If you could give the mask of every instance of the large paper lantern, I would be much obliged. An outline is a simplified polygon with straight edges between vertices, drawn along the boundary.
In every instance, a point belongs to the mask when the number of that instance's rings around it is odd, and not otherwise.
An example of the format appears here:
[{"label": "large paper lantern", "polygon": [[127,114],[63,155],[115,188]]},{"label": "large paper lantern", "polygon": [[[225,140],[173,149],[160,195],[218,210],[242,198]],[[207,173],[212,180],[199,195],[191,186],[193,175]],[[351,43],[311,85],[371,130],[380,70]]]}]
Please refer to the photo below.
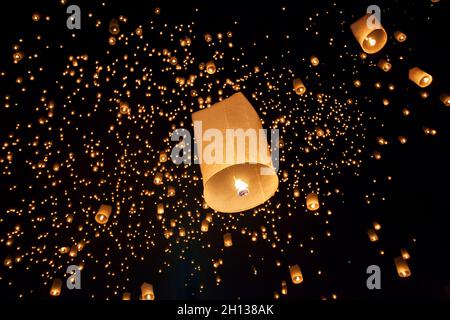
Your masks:
[{"label": "large paper lantern", "polygon": [[445,93],[442,93],[440,96],[440,98],[442,102],[446,106],[450,106],[450,95]]},{"label": "large paper lantern", "polygon": [[271,154],[267,144],[267,138],[258,115],[250,103],[242,93],[237,93],[211,107],[191,114],[194,122],[194,133],[197,146],[199,162],[203,179],[204,193],[204,198],[209,207],[217,211],[230,213],[244,211],[255,207],[263,203],[273,196],[278,186],[278,178],[272,163]]},{"label": "large paper lantern", "polygon": [[429,86],[434,78],[432,76],[421,69],[417,67],[416,67],[409,69],[409,79],[415,83],[419,86],[423,88]]},{"label": "large paper lantern", "polygon": [[108,220],[112,210],[112,206],[102,204],[99,209],[95,216],[95,219],[97,223],[101,224],[105,224]]},{"label": "large paper lantern", "polygon": [[293,81],[293,85],[294,91],[295,91],[297,95],[301,95],[305,93],[306,92],[306,88],[303,82],[300,78],[295,78]]},{"label": "large paper lantern", "polygon": [[153,289],[153,285],[145,282],[141,285],[141,300],[154,300],[155,298],[154,292]]},{"label": "large paper lantern", "polygon": [[306,201],[306,205],[308,210],[313,211],[317,210],[320,207],[318,195],[315,193],[309,193],[307,196]]},{"label": "large paper lantern", "polygon": [[59,296],[61,292],[62,284],[62,280],[58,278],[54,278],[52,284],[50,291],[50,295],[53,296]]},{"label": "large paper lantern", "polygon": [[411,272],[407,263],[403,258],[404,257],[399,256],[394,259],[395,264],[399,277],[404,278],[409,277],[411,274]]},{"label": "large paper lantern", "polygon": [[224,235],[224,246],[227,247],[231,247],[233,244],[232,240],[232,236],[231,233],[227,233],[225,234]]},{"label": "large paper lantern", "polygon": [[369,239],[371,242],[375,242],[378,241],[379,238],[374,229],[369,229],[367,232]]},{"label": "large paper lantern", "polygon": [[295,284],[300,284],[303,280],[303,276],[300,268],[298,264],[291,266],[289,269],[291,277],[292,282]]},{"label": "large paper lantern", "polygon": [[[350,26],[352,32],[354,36],[362,48],[364,52],[371,54],[375,53],[381,50],[385,45],[387,41],[387,35],[385,30],[375,16],[368,14],[359,19]],[[371,28],[373,25],[369,19],[375,19],[379,26],[379,28]]]}]

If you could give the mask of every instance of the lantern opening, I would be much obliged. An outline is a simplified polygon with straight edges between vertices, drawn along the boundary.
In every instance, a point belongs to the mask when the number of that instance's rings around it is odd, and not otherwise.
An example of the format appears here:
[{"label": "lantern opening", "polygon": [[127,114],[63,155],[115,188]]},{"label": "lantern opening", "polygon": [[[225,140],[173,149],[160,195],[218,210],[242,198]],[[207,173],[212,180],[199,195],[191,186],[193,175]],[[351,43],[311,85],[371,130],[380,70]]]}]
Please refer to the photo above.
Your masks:
[{"label": "lantern opening", "polygon": [[243,197],[241,196],[245,196],[249,193],[248,184],[243,181],[240,179],[236,179],[235,182],[235,186],[238,196]]}]

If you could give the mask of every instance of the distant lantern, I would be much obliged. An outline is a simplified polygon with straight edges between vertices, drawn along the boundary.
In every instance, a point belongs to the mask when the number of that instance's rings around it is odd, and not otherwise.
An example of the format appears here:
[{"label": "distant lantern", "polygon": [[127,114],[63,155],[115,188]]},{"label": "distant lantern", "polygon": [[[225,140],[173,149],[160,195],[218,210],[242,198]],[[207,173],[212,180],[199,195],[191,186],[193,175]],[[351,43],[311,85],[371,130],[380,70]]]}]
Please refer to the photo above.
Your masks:
[{"label": "distant lantern", "polygon": [[359,80],[354,80],[354,86],[356,87],[360,87],[361,85],[361,81]]},{"label": "distant lantern", "polygon": [[172,186],[168,186],[167,191],[167,196],[169,197],[171,197],[175,196],[176,192],[174,187]]},{"label": "distant lantern", "polygon": [[295,91],[297,95],[302,95],[306,92],[306,88],[303,83],[301,79],[299,78],[297,78],[293,80],[293,85],[294,91]]},{"label": "distant lantern", "polygon": [[153,289],[153,285],[145,282],[141,285],[141,300],[154,300],[155,298],[154,292]]},{"label": "distant lantern", "polygon": [[440,98],[442,102],[446,106],[450,106],[450,95],[445,93],[442,93],[440,96]]},{"label": "distant lantern", "polygon": [[399,276],[399,277],[404,278],[409,277],[411,274],[411,272],[407,263],[401,256],[394,258],[395,265]]},{"label": "distant lantern", "polygon": [[313,211],[317,210],[320,207],[318,195],[315,193],[309,193],[306,198],[306,205],[308,210]]},{"label": "distant lantern", "polygon": [[232,240],[232,236],[231,233],[225,233],[223,237],[224,239],[224,246],[227,247],[231,247],[233,244]]},{"label": "distant lantern", "polygon": [[[352,32],[354,36],[362,48],[365,53],[371,54],[375,53],[381,50],[385,45],[387,41],[387,35],[385,30],[381,24],[378,20],[375,15],[367,14],[359,19],[350,26]],[[374,28],[373,25],[378,24],[379,28]]]},{"label": "distant lantern", "polygon": [[207,232],[209,229],[209,222],[207,220],[203,220],[201,224],[201,231],[203,232]]},{"label": "distant lantern", "polygon": [[136,35],[141,36],[143,32],[142,28],[141,27],[137,27],[135,31]]},{"label": "distant lantern", "polygon": [[182,227],[180,228],[179,229],[179,236],[181,237],[185,237],[186,233],[185,229]]},{"label": "distant lantern", "polygon": [[129,292],[124,292],[122,296],[122,300],[131,300],[131,293]]},{"label": "distant lantern", "polygon": [[159,162],[163,163],[167,161],[168,160],[167,153],[163,151],[162,150],[159,154]]},{"label": "distant lantern", "polygon": [[78,246],[74,244],[74,246],[73,244],[69,252],[69,256],[73,258],[77,256],[78,252]]},{"label": "distant lantern", "polygon": [[295,188],[294,191],[294,197],[297,198],[300,196],[300,192],[298,188]]},{"label": "distant lantern", "polygon": [[9,267],[12,266],[13,260],[12,256],[10,255],[8,255],[4,260],[4,265],[5,267]]},{"label": "distant lantern", "polygon": [[399,42],[403,42],[405,41],[407,37],[403,32],[399,31],[395,31],[394,34],[395,39]]},{"label": "distant lantern", "polygon": [[399,136],[398,139],[401,144],[405,144],[407,142],[407,138],[403,136]]},{"label": "distant lantern", "polygon": [[286,281],[283,280],[281,284],[281,292],[283,295],[287,295],[287,285]]},{"label": "distant lantern", "polygon": [[400,249],[401,257],[405,260],[406,260],[410,259],[410,255],[408,251],[404,248],[402,248]]},{"label": "distant lantern", "polygon": [[109,32],[113,35],[117,35],[120,31],[119,25],[119,21],[116,19],[114,18],[110,20],[109,25]]},{"label": "distant lantern", "polygon": [[130,108],[128,103],[124,101],[121,101],[119,104],[119,110],[120,114],[125,115],[129,114],[130,112]]},{"label": "distant lantern", "polygon": [[162,173],[156,173],[154,177],[153,182],[156,185],[161,185],[163,181],[163,177]]},{"label": "distant lantern", "polygon": [[374,220],[373,225],[372,223],[374,229],[378,231],[379,230],[381,230],[381,224],[375,221]]},{"label": "distant lantern", "polygon": [[61,292],[62,284],[62,280],[58,278],[54,278],[52,284],[50,291],[50,295],[53,296],[59,296]]},{"label": "distant lantern", "polygon": [[379,68],[386,72],[387,72],[391,69],[392,65],[387,61],[383,59],[380,59],[377,65]]},{"label": "distant lantern", "polygon": [[160,203],[158,204],[157,205],[157,214],[159,215],[164,214],[164,204]]},{"label": "distant lantern", "polygon": [[311,56],[310,59],[310,61],[313,66],[317,66],[319,63],[319,59],[315,56]]},{"label": "distant lantern", "polygon": [[111,45],[115,45],[116,43],[116,38],[112,36],[110,38],[109,36],[108,43]]},{"label": "distant lantern", "polygon": [[419,86],[423,88],[429,86],[432,82],[433,78],[432,76],[421,69],[417,67],[416,67],[409,69],[409,80],[413,81],[415,83]]},{"label": "distant lantern", "polygon": [[112,207],[113,206],[109,205],[102,204],[96,214],[95,217],[96,222],[100,224],[105,224],[108,220],[112,211]]},{"label": "distant lantern", "polygon": [[[203,181],[204,191],[204,198],[209,207],[217,211],[230,213],[244,211],[255,207],[263,203],[273,196],[278,187],[278,177],[272,163],[271,154],[267,142],[267,138],[260,119],[250,103],[242,93],[237,93],[207,109],[193,113],[195,140],[199,150],[198,154]],[[207,133],[214,133],[215,139],[211,140]]]},{"label": "distant lantern", "polygon": [[295,284],[300,284],[302,281],[303,283],[303,276],[300,268],[298,264],[297,264],[290,267],[289,268],[290,273],[292,282]]},{"label": "distant lantern", "polygon": [[216,71],[216,67],[214,61],[209,61],[208,63],[207,61],[206,68],[206,72],[211,75],[215,73]]},{"label": "distant lantern", "polygon": [[369,229],[367,232],[369,239],[371,242],[375,242],[378,241],[379,238],[374,229]]}]

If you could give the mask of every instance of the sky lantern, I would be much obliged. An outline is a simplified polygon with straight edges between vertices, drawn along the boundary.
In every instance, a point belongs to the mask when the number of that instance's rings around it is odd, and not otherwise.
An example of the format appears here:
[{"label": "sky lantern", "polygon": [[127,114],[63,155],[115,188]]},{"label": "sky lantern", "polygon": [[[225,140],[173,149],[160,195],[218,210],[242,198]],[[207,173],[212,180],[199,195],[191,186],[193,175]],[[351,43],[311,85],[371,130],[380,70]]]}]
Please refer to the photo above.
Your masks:
[{"label": "sky lantern", "polygon": [[416,67],[409,69],[409,79],[418,85],[418,86],[423,88],[429,86],[432,82],[433,78],[432,76],[421,69],[417,67]]},{"label": "sky lantern", "polygon": [[[385,30],[381,24],[375,16],[375,15],[366,14],[351,25],[350,27],[353,34],[356,39],[365,53],[372,54],[377,52],[381,50],[385,45],[387,41],[387,35]],[[372,23],[370,19],[375,19],[375,21],[379,26],[379,28],[373,28],[374,24]]]},{"label": "sky lantern", "polygon": [[403,257],[399,256],[399,257],[394,258],[394,261],[399,277],[404,278],[409,277],[411,274],[411,272],[408,265],[406,261]]},{"label": "sky lantern", "polygon": [[144,282],[141,286],[141,300],[154,300],[155,298],[153,287],[153,285],[146,282]]},{"label": "sky lantern", "polygon": [[96,222],[100,224],[106,224],[112,211],[112,206],[108,205],[102,204],[96,214],[95,217]]},{"label": "sky lantern", "polygon": [[318,196],[316,193],[309,193],[306,198],[306,205],[308,210],[313,211],[318,210],[320,206]]},{"label": "sky lantern", "polygon": [[58,278],[54,278],[52,284],[50,291],[50,295],[53,296],[59,296],[61,292],[62,286],[62,280]]},{"label": "sky lantern", "polygon": [[191,114],[194,122],[194,132],[204,189],[204,198],[209,207],[217,211],[229,213],[244,211],[255,207],[263,203],[273,196],[278,187],[278,177],[272,163],[271,155],[267,142],[267,137],[257,113],[242,93],[237,93],[211,107]]},{"label": "sky lantern", "polygon": [[300,268],[298,264],[291,266],[289,269],[291,277],[292,282],[295,284],[301,284],[299,283],[303,282],[303,276]]}]

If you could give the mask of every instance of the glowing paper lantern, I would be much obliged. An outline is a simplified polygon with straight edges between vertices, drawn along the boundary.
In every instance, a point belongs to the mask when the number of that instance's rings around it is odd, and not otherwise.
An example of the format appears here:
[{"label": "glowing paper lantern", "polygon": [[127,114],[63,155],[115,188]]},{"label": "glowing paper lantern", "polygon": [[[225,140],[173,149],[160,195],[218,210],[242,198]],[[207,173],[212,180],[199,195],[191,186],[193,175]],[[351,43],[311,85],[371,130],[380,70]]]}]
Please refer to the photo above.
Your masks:
[{"label": "glowing paper lantern", "polygon": [[307,209],[311,211],[315,211],[315,210],[319,209],[320,206],[318,196],[316,193],[311,193],[307,195],[306,202]]},{"label": "glowing paper lantern", "polygon": [[394,34],[395,39],[399,42],[403,42],[405,41],[407,37],[403,32],[399,31],[395,31]]},{"label": "glowing paper lantern", "polygon": [[109,25],[109,32],[113,35],[117,35],[120,31],[119,25],[119,21],[116,19],[114,18],[110,20]]},{"label": "glowing paper lantern", "polygon": [[107,222],[112,211],[112,206],[102,204],[99,209],[95,216],[95,218],[96,222],[100,224],[104,224]]},{"label": "glowing paper lantern", "polygon": [[287,285],[286,281],[282,281],[281,286],[281,292],[283,295],[287,295]]},{"label": "glowing paper lantern", "polygon": [[154,300],[155,298],[154,292],[153,289],[153,285],[145,282],[141,285],[141,300]]},{"label": "glowing paper lantern", "polygon": [[367,231],[368,237],[369,235],[369,240],[372,242],[376,242],[378,239],[378,237],[375,231],[376,230],[370,229]]},{"label": "glowing paper lantern", "polygon": [[292,282],[295,284],[300,284],[303,280],[303,276],[300,268],[299,265],[294,265],[289,268]]},{"label": "glowing paper lantern", "polygon": [[157,214],[160,215],[164,214],[164,204],[160,203],[158,204],[157,205]]},{"label": "glowing paper lantern", "polygon": [[319,63],[319,59],[315,56],[311,56],[310,59],[310,61],[313,66],[317,66]]},{"label": "glowing paper lantern", "polygon": [[380,59],[377,65],[379,68],[386,72],[387,72],[391,69],[392,65],[390,63],[383,59]]},{"label": "glowing paper lantern", "polygon": [[404,278],[409,277],[411,274],[411,272],[407,263],[402,257],[396,257],[394,260],[398,275],[400,276],[398,277]]},{"label": "glowing paper lantern", "polygon": [[409,80],[413,81],[415,83],[419,86],[423,88],[429,86],[432,82],[433,78],[432,76],[421,69],[417,67],[416,67],[409,69]]},{"label": "glowing paper lantern", "polygon": [[445,106],[450,106],[450,95],[446,94],[447,93],[442,93],[440,96],[441,101],[443,102]]},{"label": "glowing paper lantern", "polygon": [[203,176],[204,198],[209,207],[217,211],[230,213],[244,211],[255,207],[265,202],[276,192],[278,185],[278,178],[272,163],[270,151],[268,147],[265,133],[262,129],[261,121],[250,103],[242,93],[237,93],[211,107],[191,114],[194,122],[194,131],[201,171]]},{"label": "glowing paper lantern", "polygon": [[410,255],[408,251],[404,248],[401,248],[400,250],[402,258],[405,260],[406,260],[410,259]]},{"label": "glowing paper lantern", "polygon": [[203,220],[201,224],[201,231],[203,232],[207,232],[209,228],[209,222],[207,220]]},{"label": "glowing paper lantern", "polygon": [[124,292],[122,296],[122,300],[131,300],[131,293],[127,292]]},{"label": "glowing paper lantern", "polygon": [[168,159],[166,152],[162,151],[161,153],[160,151],[159,158],[159,162],[163,163],[167,161]]},{"label": "glowing paper lantern", "polygon": [[8,267],[12,266],[13,260],[11,255],[8,255],[4,260],[4,266]]},{"label": "glowing paper lantern", "polygon": [[62,284],[62,280],[58,278],[54,278],[52,284],[50,291],[50,295],[53,296],[59,296],[61,292]]},{"label": "glowing paper lantern", "polygon": [[233,244],[232,240],[232,236],[231,233],[227,233],[225,234],[224,235],[224,246],[227,247],[231,247]]},{"label": "glowing paper lantern", "polygon": [[301,95],[305,93],[306,92],[306,88],[303,83],[301,79],[299,78],[297,78],[293,80],[293,85],[294,91],[295,91],[297,95]]},{"label": "glowing paper lantern", "polygon": [[[387,35],[385,30],[375,16],[368,14],[359,19],[350,26],[352,32],[354,36],[362,48],[365,53],[371,54],[375,53],[379,51],[383,48],[387,41]],[[370,28],[374,25],[370,22],[372,18],[379,26],[379,28]]]},{"label": "glowing paper lantern", "polygon": [[162,173],[157,173],[154,177],[153,183],[156,185],[161,185],[163,180],[163,176]]},{"label": "glowing paper lantern", "polygon": [[216,67],[214,61],[209,61],[208,63],[207,61],[206,68],[206,72],[211,75],[215,73],[216,71]]}]

